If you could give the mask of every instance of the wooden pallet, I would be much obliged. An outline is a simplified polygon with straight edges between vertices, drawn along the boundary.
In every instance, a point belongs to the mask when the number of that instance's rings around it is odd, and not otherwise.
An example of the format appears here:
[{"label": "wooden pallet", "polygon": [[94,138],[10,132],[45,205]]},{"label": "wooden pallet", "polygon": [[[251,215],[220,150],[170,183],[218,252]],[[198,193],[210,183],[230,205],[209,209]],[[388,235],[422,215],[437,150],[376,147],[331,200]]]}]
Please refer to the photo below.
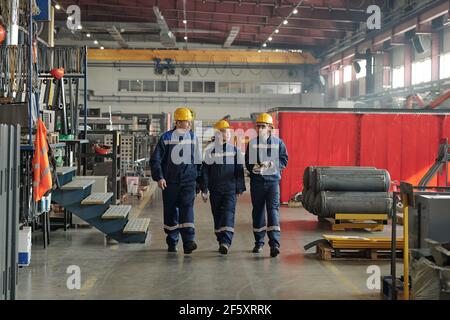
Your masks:
[{"label": "wooden pallet", "polygon": [[[391,256],[391,251],[386,249],[376,249],[372,248],[360,249],[339,249],[333,248],[330,244],[322,242],[317,244],[316,248],[316,252],[318,256],[321,260],[329,261],[334,260],[389,260]],[[397,250],[397,255],[400,259],[401,255],[401,250]]]},{"label": "wooden pallet", "polygon": [[374,232],[383,231],[388,219],[387,214],[347,214],[337,213],[334,218],[325,218],[332,226],[332,231],[343,231],[357,229],[361,230],[362,229],[372,231]]},{"label": "wooden pallet", "polygon": [[300,202],[295,201],[291,200],[292,201],[289,201],[287,205],[288,205],[289,208],[298,208],[302,207],[302,203]]}]

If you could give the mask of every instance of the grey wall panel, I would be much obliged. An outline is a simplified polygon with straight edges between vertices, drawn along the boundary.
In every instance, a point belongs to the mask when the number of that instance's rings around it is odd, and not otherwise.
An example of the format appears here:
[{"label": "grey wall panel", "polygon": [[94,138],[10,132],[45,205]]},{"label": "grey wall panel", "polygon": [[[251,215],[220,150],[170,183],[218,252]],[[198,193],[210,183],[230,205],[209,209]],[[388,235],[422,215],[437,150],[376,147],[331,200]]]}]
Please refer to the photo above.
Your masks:
[{"label": "grey wall panel", "polygon": [[13,126],[0,125],[0,222],[0,269],[1,275],[0,288],[1,290],[0,299],[15,299],[17,272],[17,265],[18,261],[17,256],[18,234],[18,203],[19,187],[18,183],[19,173],[18,168],[20,161],[19,149],[20,147],[20,127],[17,128]]},{"label": "grey wall panel", "polygon": [[[5,206],[6,198],[5,181],[6,159],[6,153],[0,151],[0,300],[6,299],[6,262],[5,258],[6,246],[6,210],[4,210]],[[4,146],[5,132],[6,126],[0,124],[0,147]]]}]

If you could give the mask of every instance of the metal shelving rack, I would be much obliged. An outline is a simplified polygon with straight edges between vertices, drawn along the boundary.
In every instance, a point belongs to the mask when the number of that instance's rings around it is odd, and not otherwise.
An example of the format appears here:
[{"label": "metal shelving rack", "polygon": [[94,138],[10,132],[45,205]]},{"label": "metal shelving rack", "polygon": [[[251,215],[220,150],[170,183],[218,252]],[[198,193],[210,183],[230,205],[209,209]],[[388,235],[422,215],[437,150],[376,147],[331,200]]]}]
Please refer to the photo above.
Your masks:
[{"label": "metal shelving rack", "polygon": [[83,167],[83,175],[87,175],[87,165],[88,159],[110,159],[112,162],[112,166],[110,178],[112,178],[108,180],[112,183],[112,190],[116,204],[120,203],[121,189],[121,178],[122,174],[121,165],[121,156],[120,135],[120,131],[115,130],[113,131],[100,131],[89,131],[89,135],[90,134],[98,135],[97,134],[103,135],[112,134],[112,152],[104,155],[86,151],[79,156],[84,160],[85,165]]}]

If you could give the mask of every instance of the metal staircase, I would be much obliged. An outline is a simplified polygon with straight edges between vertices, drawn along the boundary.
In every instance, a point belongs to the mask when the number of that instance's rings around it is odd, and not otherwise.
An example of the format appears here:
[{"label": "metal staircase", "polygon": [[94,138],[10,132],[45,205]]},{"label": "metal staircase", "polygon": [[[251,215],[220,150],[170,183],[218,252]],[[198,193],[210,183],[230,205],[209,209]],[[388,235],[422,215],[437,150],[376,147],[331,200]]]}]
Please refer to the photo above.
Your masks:
[{"label": "metal staircase", "polygon": [[147,237],[150,219],[146,218],[141,218],[137,219],[129,218],[129,214],[131,210],[131,206],[127,205],[112,205],[113,193],[92,193],[91,191],[94,180],[77,180],[75,173],[77,168],[71,167],[63,167],[57,169],[58,180],[60,187],[52,192],[52,201],[62,206],[69,211],[85,221],[109,237],[121,243],[144,243]]}]

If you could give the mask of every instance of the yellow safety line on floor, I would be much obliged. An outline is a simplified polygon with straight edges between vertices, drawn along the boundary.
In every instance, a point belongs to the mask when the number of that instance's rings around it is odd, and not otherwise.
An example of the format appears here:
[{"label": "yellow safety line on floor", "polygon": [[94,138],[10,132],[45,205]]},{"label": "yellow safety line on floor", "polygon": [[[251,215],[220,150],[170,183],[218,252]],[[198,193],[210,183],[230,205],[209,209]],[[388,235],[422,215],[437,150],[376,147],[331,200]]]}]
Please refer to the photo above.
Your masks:
[{"label": "yellow safety line on floor", "polygon": [[141,213],[145,207],[149,202],[151,200],[152,196],[151,195],[149,196],[144,198],[140,204],[136,211],[133,212],[133,209],[132,212],[130,214],[130,218],[135,218],[139,217]]},{"label": "yellow safety line on floor", "polygon": [[333,264],[329,262],[325,262],[321,261],[322,264],[328,269],[338,278],[341,283],[355,293],[359,295],[363,294],[362,293],[353,283],[336,268]]},{"label": "yellow safety line on floor", "polygon": [[92,276],[86,280],[82,286],[80,291],[81,295],[85,295],[93,287],[97,281],[97,277],[96,276]]}]

